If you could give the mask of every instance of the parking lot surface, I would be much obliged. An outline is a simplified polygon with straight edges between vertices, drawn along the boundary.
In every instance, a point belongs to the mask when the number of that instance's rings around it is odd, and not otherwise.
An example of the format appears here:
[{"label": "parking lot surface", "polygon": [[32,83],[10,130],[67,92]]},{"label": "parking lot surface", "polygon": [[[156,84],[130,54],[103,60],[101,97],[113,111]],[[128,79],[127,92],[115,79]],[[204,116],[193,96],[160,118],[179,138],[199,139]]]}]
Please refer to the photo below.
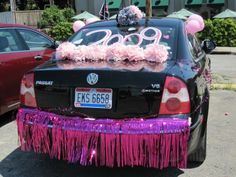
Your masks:
[{"label": "parking lot surface", "polygon": [[236,153],[235,149],[236,145],[236,137],[235,139],[236,131],[236,111],[235,107],[236,99],[236,92],[230,91],[212,91],[211,94],[209,120],[208,124],[207,159],[203,164],[197,167],[190,166],[188,169],[169,168],[161,171],[156,169],[136,168],[116,168],[112,169],[110,168],[80,167],[76,164],[69,164],[63,161],[52,160],[46,155],[41,155],[30,152],[21,152],[19,147],[16,128],[16,121],[9,121],[10,115],[2,116],[0,122],[0,176],[3,177],[200,177],[198,176],[207,177],[236,177]]}]

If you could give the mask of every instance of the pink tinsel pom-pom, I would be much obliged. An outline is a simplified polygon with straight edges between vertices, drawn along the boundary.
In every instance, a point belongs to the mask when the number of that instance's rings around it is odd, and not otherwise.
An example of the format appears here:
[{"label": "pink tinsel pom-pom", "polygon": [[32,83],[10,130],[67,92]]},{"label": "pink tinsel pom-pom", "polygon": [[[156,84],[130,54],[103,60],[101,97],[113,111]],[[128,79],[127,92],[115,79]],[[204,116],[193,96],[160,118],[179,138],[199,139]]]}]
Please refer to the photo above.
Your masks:
[{"label": "pink tinsel pom-pom", "polygon": [[84,45],[80,45],[82,46],[76,47],[71,59],[75,61],[84,61],[85,60],[87,56],[86,57],[87,49],[88,47]]},{"label": "pink tinsel pom-pom", "polygon": [[166,47],[162,45],[152,44],[148,45],[147,45],[145,50],[144,51],[144,56],[147,61],[162,63],[167,60],[168,56],[168,51]]},{"label": "pink tinsel pom-pom", "polygon": [[56,54],[58,58],[66,58],[71,59],[73,55],[76,48],[76,47],[73,43],[67,42],[65,42],[60,45],[59,46],[57,49],[57,50]]},{"label": "pink tinsel pom-pom", "polygon": [[107,51],[107,59],[110,60],[126,60],[126,59],[130,61],[139,61],[144,59],[144,52],[143,48],[138,47],[140,46],[130,45],[126,46],[126,45],[120,43],[116,43],[110,46],[109,47]]},{"label": "pink tinsel pom-pom", "polygon": [[105,61],[108,60],[121,61],[125,60],[134,61],[141,61],[145,59],[145,60],[153,62],[161,63],[167,60],[168,56],[168,52],[166,47],[162,45],[154,44],[147,45],[146,49],[144,49],[138,46],[134,45],[126,45],[119,43],[115,43],[110,46],[98,45],[90,46],[86,46],[82,45],[77,47],[73,44],[69,42],[65,42],[60,45],[57,50],[57,57],[60,58],[65,58],[70,59],[76,61],[84,61],[87,59],[96,61],[101,60]]},{"label": "pink tinsel pom-pom", "polygon": [[144,60],[144,52],[143,48],[140,47],[136,45],[130,45],[126,46],[126,50],[129,52],[127,52],[128,56],[128,60],[131,61],[137,61]]},{"label": "pink tinsel pom-pom", "polygon": [[130,8],[131,11],[135,14],[136,14],[137,18],[142,19],[143,18],[143,14],[141,10],[136,6],[135,5],[131,5]]},{"label": "pink tinsel pom-pom", "polygon": [[95,57],[95,59],[106,60],[106,56],[108,48],[108,46],[96,45],[97,46],[93,46],[93,50]]},{"label": "pink tinsel pom-pom", "polygon": [[110,45],[107,50],[106,55],[107,60],[116,60],[114,61],[124,60],[128,58],[128,54],[126,46],[120,43],[115,43],[111,45]]},{"label": "pink tinsel pom-pom", "polygon": [[64,58],[68,58],[75,61],[85,61],[85,59],[94,60],[106,60],[106,56],[107,46],[95,45],[97,46],[90,46],[81,45],[81,46],[75,47],[74,46],[73,51],[71,49],[69,54],[68,52],[68,48],[66,47],[63,48],[63,45],[61,50],[60,48],[60,53],[64,54],[65,54],[65,52],[67,57],[62,57]]}]

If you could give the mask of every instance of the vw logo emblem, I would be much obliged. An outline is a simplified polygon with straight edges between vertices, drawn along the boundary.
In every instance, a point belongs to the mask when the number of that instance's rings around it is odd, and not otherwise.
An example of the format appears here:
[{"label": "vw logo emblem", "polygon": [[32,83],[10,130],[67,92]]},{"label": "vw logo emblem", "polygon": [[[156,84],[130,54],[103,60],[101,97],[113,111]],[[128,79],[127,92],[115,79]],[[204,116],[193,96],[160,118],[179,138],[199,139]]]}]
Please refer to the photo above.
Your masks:
[{"label": "vw logo emblem", "polygon": [[95,85],[98,81],[98,75],[94,73],[90,73],[87,77],[87,83],[91,85]]}]

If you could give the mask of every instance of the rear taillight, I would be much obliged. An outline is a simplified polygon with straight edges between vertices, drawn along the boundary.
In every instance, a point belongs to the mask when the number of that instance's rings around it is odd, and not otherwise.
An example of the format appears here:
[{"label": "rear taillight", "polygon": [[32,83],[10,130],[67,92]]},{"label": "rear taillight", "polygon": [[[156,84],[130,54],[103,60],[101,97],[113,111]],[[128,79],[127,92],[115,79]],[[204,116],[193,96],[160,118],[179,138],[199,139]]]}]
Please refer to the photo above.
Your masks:
[{"label": "rear taillight", "polygon": [[27,74],[23,76],[21,83],[21,87],[20,91],[21,97],[20,95],[21,99],[21,104],[26,106],[33,107],[37,107],[35,95],[34,86],[34,74],[30,73],[31,74]]},{"label": "rear taillight", "polygon": [[163,92],[161,104],[159,114],[186,114],[190,113],[190,102],[188,90],[186,84],[178,78],[174,77],[167,76],[166,79]]}]

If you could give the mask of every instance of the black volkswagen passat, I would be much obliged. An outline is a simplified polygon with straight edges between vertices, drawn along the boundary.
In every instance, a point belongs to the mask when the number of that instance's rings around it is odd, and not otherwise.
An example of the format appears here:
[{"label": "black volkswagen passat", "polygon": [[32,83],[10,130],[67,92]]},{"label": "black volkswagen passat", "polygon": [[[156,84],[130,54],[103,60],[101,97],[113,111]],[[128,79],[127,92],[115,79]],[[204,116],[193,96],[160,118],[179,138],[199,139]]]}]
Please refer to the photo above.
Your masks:
[{"label": "black volkswagen passat", "polygon": [[[18,130],[22,150],[33,150],[38,153],[47,153],[53,158],[67,160],[71,162],[78,162],[82,165],[112,166],[140,166],[162,168],[170,166],[177,167],[186,167],[187,161],[204,162],[206,155],[207,123],[209,99],[209,90],[208,85],[211,80],[210,73],[210,59],[205,55],[215,48],[211,41],[204,41],[201,46],[196,37],[185,30],[185,24],[182,20],[162,18],[164,19],[141,19],[137,25],[129,26],[119,26],[115,20],[111,21],[97,22],[86,26],[73,35],[68,41],[73,45],[61,47],[54,58],[25,75],[21,85],[21,107],[18,112],[17,118]],[[160,58],[165,57],[165,51],[160,50],[146,52],[144,56],[139,53],[140,49],[145,52],[148,46],[154,44],[163,46],[167,52],[166,58],[156,61],[144,57],[155,51]],[[107,60],[101,60],[102,50],[94,49],[98,44],[107,48],[112,45],[112,57]],[[125,51],[127,56],[120,59],[118,55],[124,56]],[[83,56],[85,50],[90,57]],[[139,46],[138,50],[134,47],[129,46]]]}]

